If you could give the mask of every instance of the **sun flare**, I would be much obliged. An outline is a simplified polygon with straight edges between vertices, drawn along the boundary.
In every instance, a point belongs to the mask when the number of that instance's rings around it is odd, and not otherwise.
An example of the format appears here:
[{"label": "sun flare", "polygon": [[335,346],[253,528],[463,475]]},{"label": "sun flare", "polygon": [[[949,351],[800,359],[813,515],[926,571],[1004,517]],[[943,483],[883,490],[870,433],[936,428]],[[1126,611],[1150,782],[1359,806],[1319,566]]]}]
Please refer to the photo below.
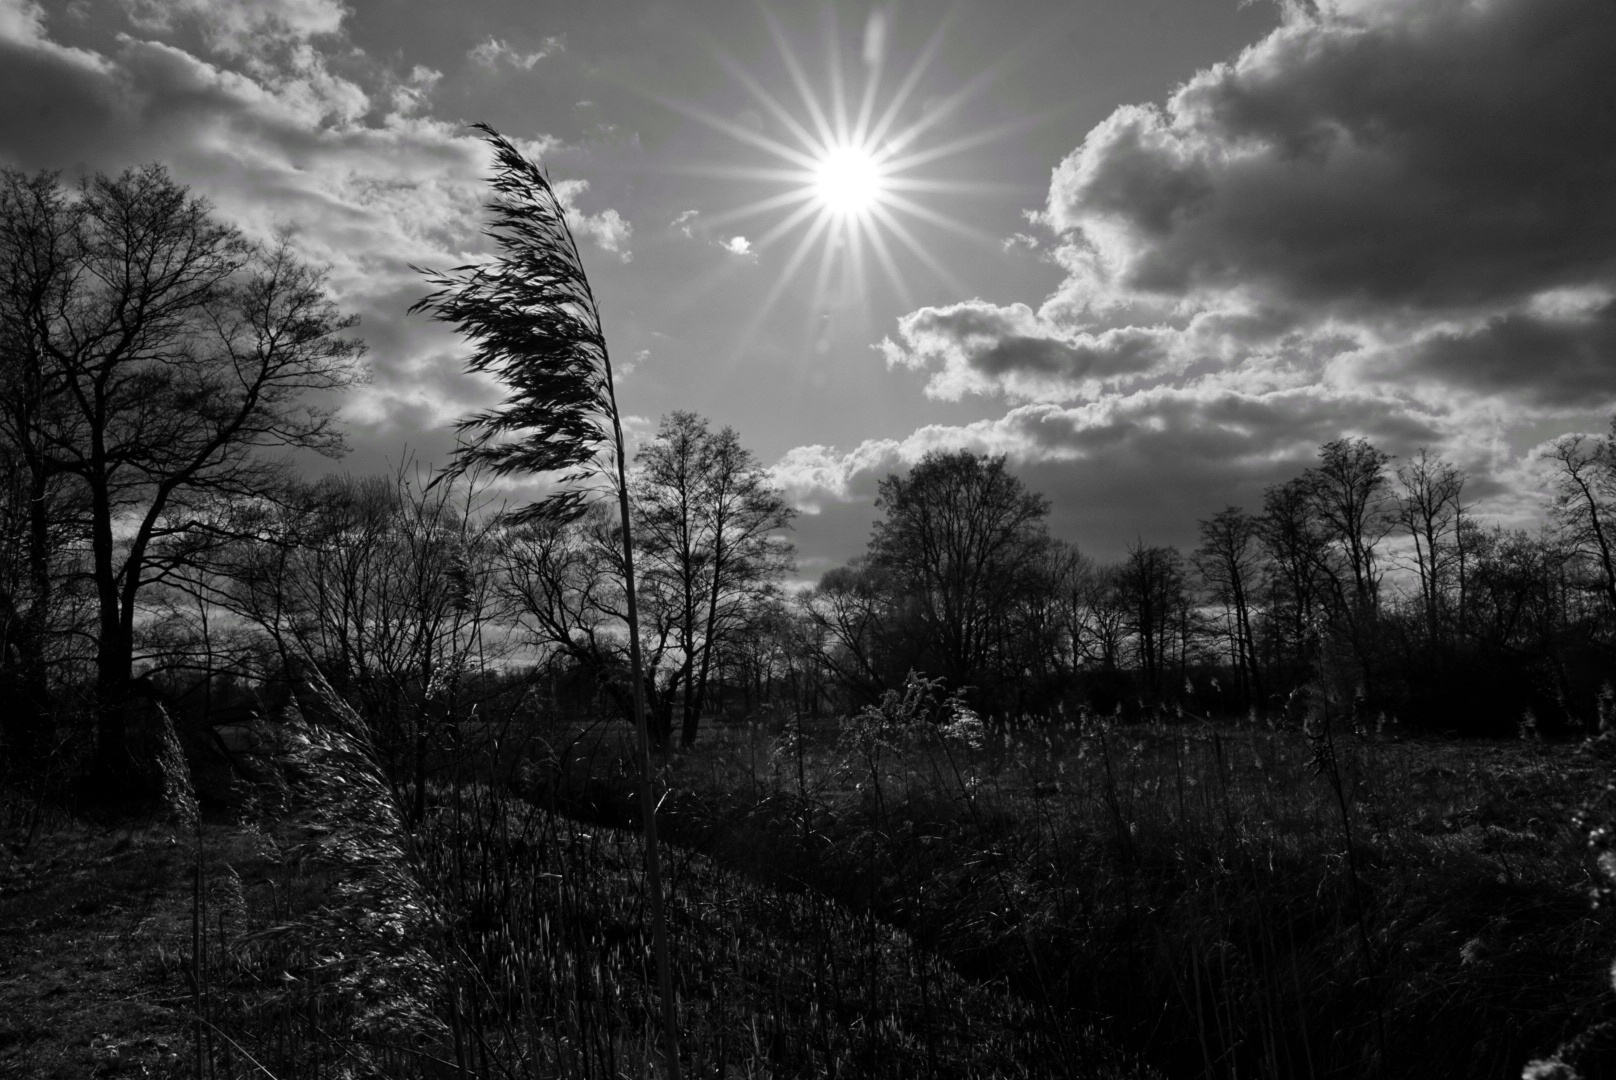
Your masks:
[{"label": "sun flare", "polygon": [[815,177],[817,194],[827,208],[841,215],[857,214],[867,211],[880,200],[883,193],[881,172],[873,156],[858,146],[846,145],[834,148],[819,161]]},{"label": "sun flare", "polygon": [[775,282],[753,317],[754,330],[776,302],[793,291],[792,283],[816,251],[818,255],[810,311],[823,312],[835,293],[853,304],[867,304],[872,262],[906,306],[916,304],[911,283],[918,269],[959,293],[970,291],[924,241],[925,228],[944,230],[990,246],[998,240],[934,203],[951,196],[1004,191],[1002,184],[946,178],[934,172],[941,163],[1002,137],[1032,120],[943,134],[956,125],[960,105],[986,89],[1001,65],[993,64],[947,94],[922,98],[921,86],[941,46],[945,19],[899,78],[885,79],[889,15],[879,11],[867,20],[862,57],[863,87],[852,87],[837,44],[841,41],[833,9],[827,9],[827,61],[823,81],[813,78],[788,43],[782,24],[765,12],[781,64],[798,100],[794,109],[738,62],[718,51],[716,58],[761,108],[748,123],[685,103],[663,99],[671,107],[766,155],[759,163],[707,164],[696,171],[740,181],[759,181],[778,188],[774,193],[701,217],[707,229],[718,229],[761,216],[775,219],[747,249],[774,269]]}]

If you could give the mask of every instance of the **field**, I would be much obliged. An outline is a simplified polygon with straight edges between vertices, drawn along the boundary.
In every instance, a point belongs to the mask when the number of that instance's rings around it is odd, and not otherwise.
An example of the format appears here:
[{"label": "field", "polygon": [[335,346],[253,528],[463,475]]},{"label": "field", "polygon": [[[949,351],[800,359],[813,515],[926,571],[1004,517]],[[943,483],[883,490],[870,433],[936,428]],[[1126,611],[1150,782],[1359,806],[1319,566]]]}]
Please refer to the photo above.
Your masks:
[{"label": "field", "polygon": [[[1021,1076],[1506,1077],[1610,1015],[1616,925],[1588,899],[1597,874],[1578,809],[1602,812],[1607,765],[1574,744],[1445,742],[1176,720],[1127,726],[1100,721],[994,737],[972,728],[943,731],[872,712],[841,724],[776,715],[706,729],[696,747],[664,763],[659,820],[669,846],[671,923],[678,968],[685,1076]],[[265,737],[278,781],[205,813],[198,829],[171,815],[134,829],[11,801],[0,907],[0,1076],[660,1076],[631,755],[622,729],[534,722],[432,789],[427,815],[411,828],[358,743],[305,728]]]}]

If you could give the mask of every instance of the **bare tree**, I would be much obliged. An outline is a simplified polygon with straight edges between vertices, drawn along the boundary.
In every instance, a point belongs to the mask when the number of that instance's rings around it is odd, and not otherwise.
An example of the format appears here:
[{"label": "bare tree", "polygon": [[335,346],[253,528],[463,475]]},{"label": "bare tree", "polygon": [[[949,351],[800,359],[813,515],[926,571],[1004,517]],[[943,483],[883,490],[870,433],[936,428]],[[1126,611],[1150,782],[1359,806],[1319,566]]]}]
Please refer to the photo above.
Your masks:
[{"label": "bare tree", "polygon": [[96,600],[96,772],[111,781],[127,779],[130,763],[125,730],[131,701],[135,628],[141,592],[171,572],[164,541],[196,530],[195,504],[222,497],[250,498],[274,483],[282,466],[261,452],[281,446],[340,453],[329,396],[359,379],[360,342],[343,334],[355,324],[329,300],[322,272],[298,260],[285,236],[267,246],[251,242],[155,165],[112,176],[97,175],[69,194],[54,175],[0,174],[0,337],[4,347],[6,437],[27,462],[34,483],[62,476],[83,491],[90,577]]},{"label": "bare tree", "polygon": [[891,576],[862,556],[824,574],[817,586],[803,597],[805,612],[815,630],[816,651],[820,661],[843,686],[854,690],[861,698],[874,701],[885,687],[902,678],[918,657],[892,655],[892,647],[903,644],[893,632],[899,616],[898,603]]},{"label": "bare tree", "polygon": [[1616,611],[1616,424],[1613,417],[1611,436],[1591,439],[1581,434],[1566,435],[1555,441],[1542,457],[1552,466],[1554,495],[1553,513],[1567,540],[1578,550],[1587,554],[1597,566],[1599,587],[1611,611]]},{"label": "bare tree", "polygon": [[1127,600],[1121,588],[1121,568],[1115,565],[1107,565],[1099,568],[1080,583],[1075,598],[1079,611],[1074,627],[1075,644],[1086,663],[1097,665],[1102,671],[1113,672],[1119,669],[1128,634],[1129,613]]},{"label": "bare tree", "polygon": [[0,697],[8,706],[0,711],[0,743],[7,752],[0,756],[19,775],[39,777],[49,770],[51,753],[61,744],[57,721],[65,708],[55,687],[78,681],[88,658],[83,648],[93,624],[83,583],[85,555],[82,490],[64,477],[39,469],[40,456],[16,453],[8,441],[0,438]]},{"label": "bare tree", "polygon": [[495,517],[474,475],[429,487],[402,465],[392,477],[332,477],[310,485],[295,485],[279,505],[259,507],[251,538],[231,545],[208,560],[220,572],[218,582],[189,577],[173,584],[205,605],[217,604],[237,614],[273,642],[284,672],[312,665],[366,723],[386,774],[405,793],[413,817],[423,814],[430,761],[437,751],[462,738],[458,727],[475,701],[469,684],[487,675],[504,650],[486,631],[495,614]]},{"label": "bare tree", "polygon": [[1249,705],[1264,701],[1254,628],[1253,607],[1265,561],[1260,540],[1261,527],[1259,520],[1238,507],[1231,506],[1198,523],[1202,542],[1194,556],[1195,566],[1215,601],[1224,606],[1239,691]]},{"label": "bare tree", "polygon": [[1378,604],[1381,573],[1378,569],[1378,545],[1395,524],[1386,469],[1391,457],[1362,438],[1336,440],[1319,447],[1319,464],[1306,472],[1305,477],[1314,512],[1330,542],[1337,547],[1350,577],[1351,603],[1355,612],[1371,612]]},{"label": "bare tree", "polygon": [[1182,643],[1184,614],[1188,605],[1182,555],[1176,548],[1146,545],[1137,540],[1128,550],[1126,558],[1118,569],[1117,584],[1128,613],[1127,627],[1131,635],[1140,671],[1147,687],[1158,693],[1163,690],[1168,663],[1173,659],[1175,637]]},{"label": "bare tree", "polygon": [[1441,655],[1443,612],[1451,587],[1459,576],[1463,549],[1460,542],[1463,513],[1461,498],[1466,476],[1453,465],[1431,455],[1426,447],[1420,449],[1418,456],[1398,468],[1396,474],[1401,488],[1397,496],[1397,521],[1412,539],[1428,646],[1435,655]]},{"label": "bare tree", "polygon": [[[562,661],[587,674],[627,717],[635,717],[635,695],[620,524],[596,504],[574,520],[538,520],[508,531],[502,540],[500,590],[523,645],[539,653],[542,662]],[[666,744],[686,668],[677,646],[681,606],[669,580],[654,573],[640,578],[637,640],[642,662],[639,692],[653,741],[661,748]]]},{"label": "bare tree", "polygon": [[670,615],[682,660],[676,679],[683,692],[682,743],[689,747],[695,740],[715,654],[744,624],[744,615],[777,589],[779,580],[792,566],[791,549],[783,535],[795,514],[732,428],[712,432],[706,420],[682,410],[664,418],[656,438],[641,449],[635,487],[637,516],[649,581],[655,578],[675,610]]},{"label": "bare tree", "polygon": [[1313,512],[1309,486],[1303,477],[1265,489],[1263,514],[1258,518],[1258,534],[1270,562],[1269,599],[1270,616],[1281,654],[1288,653],[1296,675],[1310,667],[1316,657],[1324,574],[1321,569],[1328,565],[1328,543]]},{"label": "bare tree", "polygon": [[1094,573],[1093,563],[1072,543],[1053,539],[1042,551],[1029,579],[1028,586],[1017,612],[1018,625],[1014,638],[1019,644],[1020,655],[1016,658],[1035,674],[1069,676],[1075,672],[1081,656],[1078,640],[1081,633],[1079,627],[1086,588]]}]

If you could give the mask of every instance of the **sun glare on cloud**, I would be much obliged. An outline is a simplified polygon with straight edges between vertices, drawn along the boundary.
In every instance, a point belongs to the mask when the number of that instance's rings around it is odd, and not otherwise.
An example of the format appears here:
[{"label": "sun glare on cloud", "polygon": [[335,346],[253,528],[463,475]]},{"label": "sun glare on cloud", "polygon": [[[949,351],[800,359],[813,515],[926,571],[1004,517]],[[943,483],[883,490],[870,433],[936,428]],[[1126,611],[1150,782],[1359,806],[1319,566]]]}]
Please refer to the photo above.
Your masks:
[{"label": "sun glare on cloud", "polygon": [[[944,96],[930,95],[923,109],[916,104],[926,72],[939,51],[945,26],[939,26],[913,63],[890,83],[884,76],[889,26],[884,11],[872,15],[864,30],[863,85],[855,89],[843,68],[833,9],[827,9],[828,60],[823,80],[811,78],[773,14],[764,14],[796,99],[793,106],[734,59],[718,51],[718,59],[760,107],[777,136],[695,106],[674,102],[666,103],[773,160],[701,167],[698,171],[718,177],[763,182],[780,188],[777,192],[704,218],[710,227],[763,218],[767,226],[751,245],[777,277],[754,322],[759,325],[817,251],[819,261],[812,305],[821,310],[833,288],[861,303],[867,295],[871,263],[877,266],[905,304],[913,305],[912,270],[900,268],[901,252],[959,294],[971,292],[925,244],[925,228],[943,229],[991,245],[994,238],[932,205],[932,197],[1003,190],[1001,185],[963,182],[927,175],[927,167],[1001,137],[1022,123],[979,130],[946,139],[936,138],[964,102],[985,88],[998,71],[996,64]],[[905,115],[920,117],[900,124]]]}]

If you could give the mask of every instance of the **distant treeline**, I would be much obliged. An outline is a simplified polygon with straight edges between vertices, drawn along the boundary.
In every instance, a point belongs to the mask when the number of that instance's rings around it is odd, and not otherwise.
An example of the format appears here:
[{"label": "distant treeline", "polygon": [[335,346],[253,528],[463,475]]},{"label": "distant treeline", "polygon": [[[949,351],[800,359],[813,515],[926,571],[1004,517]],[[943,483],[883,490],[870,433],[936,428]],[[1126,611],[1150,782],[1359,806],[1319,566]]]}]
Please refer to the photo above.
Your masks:
[{"label": "distant treeline", "polygon": [[1191,552],[1137,540],[1118,563],[1097,564],[1045,530],[1048,504],[1007,473],[1004,460],[940,452],[880,485],[879,520],[866,555],[831,573],[802,600],[802,617],[839,691],[869,696],[916,668],[969,688],[981,713],[1002,720],[1048,720],[1084,708],[1130,716],[1162,711],[1279,720],[1322,708],[1364,727],[1398,724],[1468,734],[1528,734],[1595,724],[1609,707],[1616,582],[1610,545],[1616,512],[1616,441],[1569,436],[1548,454],[1555,487],[1552,519],[1535,532],[1485,526],[1465,498],[1464,472],[1427,452],[1401,463],[1362,439],[1341,439],[1320,447],[1316,466],[1265,491],[1259,510],[1231,506],[1199,522],[1200,544]]}]

